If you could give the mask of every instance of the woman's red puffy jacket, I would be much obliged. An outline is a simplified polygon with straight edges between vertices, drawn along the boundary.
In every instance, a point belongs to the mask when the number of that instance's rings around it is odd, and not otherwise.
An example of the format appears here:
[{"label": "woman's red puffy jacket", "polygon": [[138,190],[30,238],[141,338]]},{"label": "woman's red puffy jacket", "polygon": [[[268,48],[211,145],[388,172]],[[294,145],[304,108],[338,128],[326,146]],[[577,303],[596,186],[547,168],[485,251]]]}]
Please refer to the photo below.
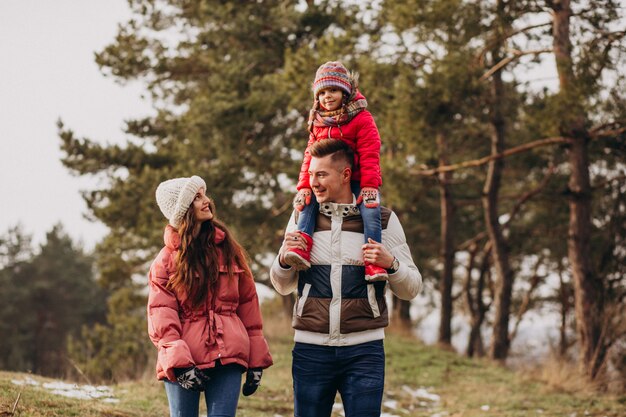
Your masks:
[{"label": "woman's red puffy jacket", "polygon": [[[176,255],[180,244],[180,238],[176,230],[168,225],[165,230],[164,237],[165,245],[151,265],[149,276],[149,296],[147,310],[149,336],[158,350],[156,369],[158,379],[168,379],[175,382],[174,368],[184,368],[194,365],[202,369],[214,367],[218,358],[223,365],[235,363],[247,368],[267,368],[273,364],[267,343],[262,332],[262,320],[254,279],[241,268],[235,267],[233,279],[229,278],[225,264],[220,266],[220,277],[217,284],[217,292],[215,298],[209,293],[206,304],[194,310],[184,295],[179,297],[166,287],[169,280],[175,270]],[[225,233],[217,228],[215,241],[218,245],[223,241]]]}]

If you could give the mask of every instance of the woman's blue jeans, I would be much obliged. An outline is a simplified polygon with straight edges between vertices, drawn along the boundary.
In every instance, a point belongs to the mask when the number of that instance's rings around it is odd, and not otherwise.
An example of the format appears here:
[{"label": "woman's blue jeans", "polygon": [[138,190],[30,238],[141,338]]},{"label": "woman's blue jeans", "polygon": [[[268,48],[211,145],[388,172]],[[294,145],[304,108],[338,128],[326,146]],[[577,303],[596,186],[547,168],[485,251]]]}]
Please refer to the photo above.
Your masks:
[{"label": "woman's blue jeans", "polygon": [[330,417],[336,393],[340,392],[346,417],[380,417],[384,383],[385,359],[383,340],[378,340],[357,345],[337,347],[296,343],[292,353],[293,357],[292,370],[294,389],[294,406],[295,417]]},{"label": "woman's blue jeans", "polygon": [[[227,365],[225,366],[219,366],[210,372],[211,380],[205,384],[205,400],[207,408],[207,417],[234,417],[236,413],[242,379],[242,367],[235,365]],[[200,392],[188,390],[183,388],[178,384],[165,380],[165,388],[169,404],[170,412],[170,417],[199,417],[199,408]]]},{"label": "woman's blue jeans", "polygon": [[[375,208],[366,208],[363,201],[359,206],[359,210],[363,221],[364,229],[364,242],[368,243],[368,237],[381,244],[382,236],[381,213],[380,205]],[[312,236],[314,232],[315,228],[317,214],[319,210],[319,205],[314,194],[312,194],[310,204],[305,206],[302,212],[299,213],[298,222],[298,230]],[[359,183],[355,181],[351,181],[351,192],[358,198],[360,191],[360,187]]]}]

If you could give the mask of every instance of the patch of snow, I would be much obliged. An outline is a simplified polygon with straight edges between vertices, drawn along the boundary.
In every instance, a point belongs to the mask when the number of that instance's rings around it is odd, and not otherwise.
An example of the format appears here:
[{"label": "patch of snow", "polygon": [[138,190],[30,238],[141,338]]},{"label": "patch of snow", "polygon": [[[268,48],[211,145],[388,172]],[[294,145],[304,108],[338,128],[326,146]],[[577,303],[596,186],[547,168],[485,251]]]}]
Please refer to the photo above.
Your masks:
[{"label": "patch of snow", "polygon": [[383,406],[388,407],[386,408],[397,409],[398,407],[398,402],[395,400],[388,400],[383,402]]},{"label": "patch of snow", "polygon": [[12,380],[11,382],[16,385],[26,385],[41,386],[53,394],[71,398],[87,400],[92,399],[101,399],[106,402],[113,403],[119,402],[119,399],[114,398],[113,389],[107,386],[78,385],[59,381],[48,382],[42,384],[29,377],[27,377],[22,380]]},{"label": "patch of snow", "polygon": [[23,379],[24,380],[20,380],[12,379],[11,382],[15,385],[21,385],[19,386],[27,385],[40,386],[39,382],[28,376]]},{"label": "patch of snow", "polygon": [[100,386],[96,387],[91,385],[86,385],[80,386],[76,384],[71,384],[58,381],[54,381],[56,382],[46,383],[42,386],[56,394],[72,398],[87,399],[108,398],[113,397],[113,390],[106,386]]},{"label": "patch of snow", "polygon": [[417,398],[427,400],[433,402],[440,402],[440,396],[436,394],[429,393],[425,388],[421,387],[417,389],[413,389],[406,385],[403,385],[402,388],[405,392],[409,393],[413,398]]},{"label": "patch of snow", "polygon": [[115,398],[106,398],[102,400],[102,402],[109,403],[111,403],[116,404],[120,402],[120,400]]}]

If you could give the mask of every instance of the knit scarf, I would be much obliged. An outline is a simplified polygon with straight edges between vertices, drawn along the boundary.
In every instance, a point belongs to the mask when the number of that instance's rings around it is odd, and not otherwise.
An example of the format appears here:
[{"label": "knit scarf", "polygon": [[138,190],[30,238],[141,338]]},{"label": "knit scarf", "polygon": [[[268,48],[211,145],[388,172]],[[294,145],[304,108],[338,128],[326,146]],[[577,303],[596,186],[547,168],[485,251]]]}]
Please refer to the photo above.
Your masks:
[{"label": "knit scarf", "polygon": [[357,99],[359,100],[354,99],[355,93],[350,98],[347,104],[345,104],[339,109],[333,111],[329,111],[322,109],[319,100],[315,100],[314,104],[309,114],[308,127],[309,131],[312,131],[313,126],[321,127],[325,126],[336,127],[346,124],[351,121],[354,117],[367,107],[367,102],[365,98]]}]

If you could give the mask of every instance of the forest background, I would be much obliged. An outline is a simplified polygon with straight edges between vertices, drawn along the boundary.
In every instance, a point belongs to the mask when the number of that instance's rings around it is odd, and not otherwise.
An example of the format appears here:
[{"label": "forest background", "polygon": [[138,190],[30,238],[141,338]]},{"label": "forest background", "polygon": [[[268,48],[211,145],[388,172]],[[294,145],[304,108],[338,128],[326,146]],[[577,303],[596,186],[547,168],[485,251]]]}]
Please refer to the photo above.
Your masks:
[{"label": "forest background", "polygon": [[[0,235],[0,369],[27,370],[52,377],[82,372],[93,380],[116,381],[139,377],[152,365],[154,352],[145,332],[145,278],[148,265],[162,245],[163,218],[153,202],[155,185],[168,178],[196,174],[205,178],[221,218],[230,225],[251,255],[256,281],[268,282],[268,263],[280,245],[307,136],[305,122],[312,100],[310,86],[315,69],[326,60],[339,60],[360,74],[360,82],[382,137],[383,203],[398,213],[426,285],[420,305],[394,300],[393,320],[413,329],[429,310],[438,312],[437,342],[443,349],[451,347],[454,320],[469,328],[463,354],[506,362],[522,321],[531,314],[554,317],[552,354],[567,363],[576,363],[581,374],[600,387],[623,390],[626,378],[625,169],[626,93],[624,4],[616,1],[358,1],[248,1],[244,2],[129,0],[133,18],[121,24],[116,38],[94,55],[103,75],[121,82],[143,82],[154,107],[155,115],[125,122],[126,143],[110,145],[79,135],[59,120],[58,133],[65,167],[75,175],[98,178],[98,186],[84,191],[89,217],[106,225],[109,232],[90,254],[72,241],[59,225],[53,228],[38,250],[18,226]],[[548,64],[558,74],[551,88],[527,75],[540,73]],[[290,314],[294,299],[285,297],[283,314]]]}]

